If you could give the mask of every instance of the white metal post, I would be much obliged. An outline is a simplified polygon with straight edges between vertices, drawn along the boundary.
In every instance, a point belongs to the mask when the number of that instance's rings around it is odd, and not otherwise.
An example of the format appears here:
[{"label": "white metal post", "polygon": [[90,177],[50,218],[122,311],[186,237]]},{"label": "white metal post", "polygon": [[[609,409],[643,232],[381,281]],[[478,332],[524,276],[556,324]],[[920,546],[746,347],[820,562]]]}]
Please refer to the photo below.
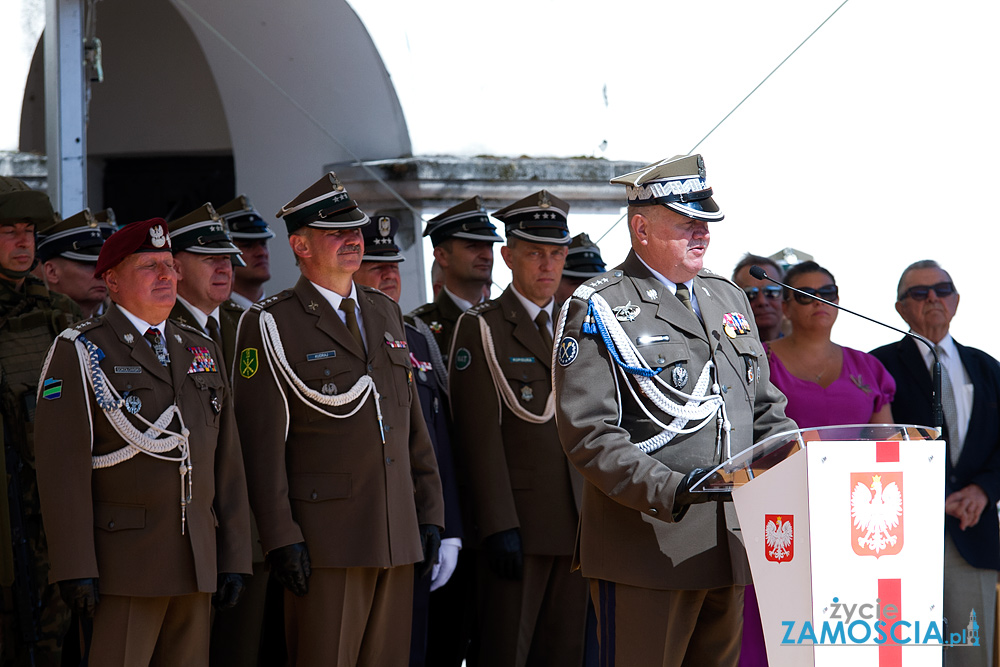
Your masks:
[{"label": "white metal post", "polygon": [[54,208],[62,215],[71,215],[86,207],[86,90],[83,43],[83,0],[46,0],[45,56],[46,128],[46,145],[49,195]]}]

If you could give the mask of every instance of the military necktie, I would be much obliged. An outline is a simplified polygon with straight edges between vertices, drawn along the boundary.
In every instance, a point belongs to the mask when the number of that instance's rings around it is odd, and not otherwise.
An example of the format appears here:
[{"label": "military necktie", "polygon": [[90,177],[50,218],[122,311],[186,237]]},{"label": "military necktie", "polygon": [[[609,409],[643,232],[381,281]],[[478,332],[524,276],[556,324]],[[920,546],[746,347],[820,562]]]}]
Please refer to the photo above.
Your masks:
[{"label": "military necktie", "polygon": [[551,351],[553,343],[552,338],[548,327],[549,317],[546,310],[541,310],[534,320],[538,328],[544,344],[546,348]]},{"label": "military necktie", "polygon": [[221,353],[223,347],[221,333],[218,321],[213,316],[209,316],[207,322],[207,330],[209,335],[216,344],[220,353]]},{"label": "military necktie", "polygon": [[162,335],[158,328],[150,327],[144,335],[144,337],[149,343],[162,366],[167,367],[170,361],[168,352]]},{"label": "military necktie", "polygon": [[941,400],[946,429],[946,436],[948,443],[949,455],[953,466],[957,464],[962,447],[958,434],[959,432],[957,406],[953,387],[946,363],[944,361],[946,353],[942,346],[936,344],[935,349],[941,362]]},{"label": "military necktie", "polygon": [[678,283],[676,286],[676,296],[689,311],[697,317],[697,314],[694,309],[690,297],[689,287],[683,283]]},{"label": "military necktie", "polygon": [[362,351],[366,350],[356,314],[356,306],[354,300],[350,298],[342,298],[340,309],[345,313],[345,322],[348,329],[354,339],[358,344]]}]

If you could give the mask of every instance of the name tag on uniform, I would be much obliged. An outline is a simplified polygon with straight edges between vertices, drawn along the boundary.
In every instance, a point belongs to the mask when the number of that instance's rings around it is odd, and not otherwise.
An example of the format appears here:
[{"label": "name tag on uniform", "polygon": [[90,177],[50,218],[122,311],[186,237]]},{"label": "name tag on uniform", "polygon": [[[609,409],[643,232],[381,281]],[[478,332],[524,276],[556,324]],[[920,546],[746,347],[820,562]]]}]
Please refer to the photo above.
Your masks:
[{"label": "name tag on uniform", "polygon": [[139,374],[143,372],[141,366],[117,366],[117,365],[113,367],[116,374]]},{"label": "name tag on uniform", "polygon": [[511,356],[513,357],[509,357],[509,363],[535,363],[535,357],[531,356],[523,357],[515,357]]},{"label": "name tag on uniform", "polygon": [[321,360],[331,358],[336,356],[336,351],[332,350],[328,351],[312,353],[306,355],[306,361],[312,361]]}]

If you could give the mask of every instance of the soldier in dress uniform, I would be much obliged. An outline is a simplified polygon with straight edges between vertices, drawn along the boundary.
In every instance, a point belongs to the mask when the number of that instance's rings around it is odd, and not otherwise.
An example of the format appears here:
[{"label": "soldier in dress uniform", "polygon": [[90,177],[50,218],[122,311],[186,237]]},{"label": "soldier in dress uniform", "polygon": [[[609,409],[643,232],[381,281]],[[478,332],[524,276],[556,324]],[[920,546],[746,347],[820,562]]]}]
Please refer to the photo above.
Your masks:
[{"label": "soldier in dress uniform", "polygon": [[250,573],[249,514],[243,465],[229,386],[219,350],[211,339],[192,328],[166,321],[176,295],[176,280],[166,221],[158,218],[128,225],[106,240],[94,271],[105,279],[114,304],[105,315],[64,330],[52,345],[39,379],[37,443],[39,490],[47,525],[52,568],[50,576],[71,608],[82,616],[94,616],[89,660],[91,667],[106,665],[208,665],[210,601],[222,609],[236,604],[243,587],[243,575]]},{"label": "soldier in dress uniform", "polygon": [[249,308],[252,304],[265,298],[264,285],[270,278],[268,241],[275,236],[268,224],[255,209],[245,195],[241,195],[217,209],[218,214],[225,220],[234,244],[241,252],[246,266],[235,266],[232,293],[229,298],[245,310]]},{"label": "soldier in dress uniform", "polygon": [[49,562],[37,491],[33,437],[35,425],[35,389],[46,350],[62,329],[81,318],[80,310],[69,298],[48,290],[43,282],[29,273],[36,264],[35,230],[52,226],[56,220],[47,196],[14,178],[0,177],[0,408],[6,469],[5,488],[0,490],[0,588],[3,597],[0,612],[0,659],[3,665],[60,665],[62,641],[69,625],[70,613],[59,597],[57,587],[48,584]]},{"label": "soldier in dress uniform", "polygon": [[[411,323],[405,323],[405,330],[419,398],[423,415],[434,449],[442,482],[445,505],[445,528],[439,553],[439,563],[434,566],[431,577],[416,577],[414,587],[414,606],[409,667],[421,667],[426,664],[437,664],[427,661],[427,649],[429,608],[431,593],[446,585],[455,569],[462,544],[462,521],[451,447],[451,422],[446,395],[438,383],[426,338]],[[372,223],[363,227],[364,253],[361,268],[353,275],[356,283],[378,289],[398,303],[401,294],[399,262],[406,261],[394,239],[400,223],[394,216],[376,214],[372,219]]]},{"label": "soldier in dress uniform", "polygon": [[[434,265],[440,270],[442,283],[433,301],[418,308],[407,315],[406,321],[423,334],[428,344],[434,373],[443,392],[447,393],[447,369],[455,325],[462,312],[483,300],[492,282],[493,244],[503,241],[489,217],[481,198],[476,196],[460,203],[428,221],[423,236],[429,236],[434,247],[431,275],[434,283]],[[477,645],[475,590],[476,586],[475,550],[463,549],[459,554],[458,562],[450,584],[430,599],[427,657],[428,663],[445,667],[460,667],[468,654],[474,652]],[[463,503],[468,494],[465,481],[460,477],[458,481],[460,498]]]},{"label": "soldier in dress uniform", "polygon": [[449,378],[460,470],[470,489],[475,543],[480,547],[479,572],[480,649],[477,664],[486,666],[563,665],[577,667],[582,664],[587,594],[584,579],[570,569],[577,524],[581,479],[562,453],[553,416],[551,393],[552,322],[557,288],[570,241],[567,225],[568,204],[543,190],[493,214],[505,223],[508,242],[500,251],[512,274],[512,284],[496,299],[482,303],[463,314],[456,327]]},{"label": "soldier in dress uniform", "polygon": [[555,296],[558,305],[565,303],[580,284],[605,272],[606,266],[598,247],[589,237],[586,233],[580,233],[573,237],[570,244],[559,287]]},{"label": "soldier in dress uniform", "polygon": [[444,272],[444,285],[435,300],[416,309],[407,315],[407,319],[426,335],[432,346],[432,353],[443,360],[442,368],[446,368],[455,325],[462,312],[483,301],[483,287],[492,284],[493,244],[504,240],[496,233],[496,227],[490,220],[481,198],[477,196],[464,201],[442,213],[429,221],[423,235],[431,238],[435,259]]},{"label": "soldier in dress uniform", "polygon": [[71,298],[81,310],[84,318],[101,315],[108,304],[106,287],[103,280],[94,276],[94,268],[105,237],[101,224],[88,208],[40,231],[37,248],[38,259],[42,263],[45,282],[50,290],[57,291]]},{"label": "soldier in dress uniform", "polygon": [[235,354],[236,332],[243,309],[229,298],[232,286],[234,267],[244,265],[240,251],[234,244],[224,222],[210,204],[206,203],[194,211],[169,223],[177,277],[177,302],[170,314],[170,319],[195,328],[210,336],[222,352],[227,371],[232,371]]},{"label": "soldier in dress uniform", "polygon": [[277,215],[287,223],[290,245],[303,275],[295,286],[254,305],[242,319],[238,339],[237,411],[247,465],[250,496],[264,550],[273,574],[285,585],[286,636],[290,665],[405,665],[408,660],[414,565],[429,573],[436,560],[444,514],[441,484],[432,446],[421,414],[401,313],[393,300],[377,290],[357,285],[351,277],[361,264],[363,249],[361,228],[370,222],[331,172],[287,203]]},{"label": "soldier in dress uniform", "polygon": [[739,657],[744,585],[751,581],[733,505],[692,489],[709,469],[768,435],[796,428],[784,415],[785,397],[770,383],[767,362],[745,293],[728,280],[703,269],[703,257],[709,242],[708,224],[723,218],[707,184],[702,157],[694,155],[668,159],[611,181],[627,186],[632,250],[623,264],[580,287],[563,309],[556,336],[555,388],[558,429],[565,451],[586,480],[575,563],[589,580],[598,620],[602,657],[607,665],[736,665]]}]

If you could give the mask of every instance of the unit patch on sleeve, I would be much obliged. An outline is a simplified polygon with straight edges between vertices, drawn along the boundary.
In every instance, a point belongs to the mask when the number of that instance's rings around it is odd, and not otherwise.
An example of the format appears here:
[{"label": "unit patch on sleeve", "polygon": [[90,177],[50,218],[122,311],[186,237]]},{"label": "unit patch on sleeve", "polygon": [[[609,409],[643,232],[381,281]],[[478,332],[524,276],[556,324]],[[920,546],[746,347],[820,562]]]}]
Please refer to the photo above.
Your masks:
[{"label": "unit patch on sleeve", "polygon": [[60,399],[63,383],[62,379],[50,378],[44,381],[43,388],[42,397],[47,400]]},{"label": "unit patch on sleeve", "polygon": [[258,369],[258,352],[256,348],[245,348],[240,352],[239,366],[241,376],[248,379],[253,377]]}]

